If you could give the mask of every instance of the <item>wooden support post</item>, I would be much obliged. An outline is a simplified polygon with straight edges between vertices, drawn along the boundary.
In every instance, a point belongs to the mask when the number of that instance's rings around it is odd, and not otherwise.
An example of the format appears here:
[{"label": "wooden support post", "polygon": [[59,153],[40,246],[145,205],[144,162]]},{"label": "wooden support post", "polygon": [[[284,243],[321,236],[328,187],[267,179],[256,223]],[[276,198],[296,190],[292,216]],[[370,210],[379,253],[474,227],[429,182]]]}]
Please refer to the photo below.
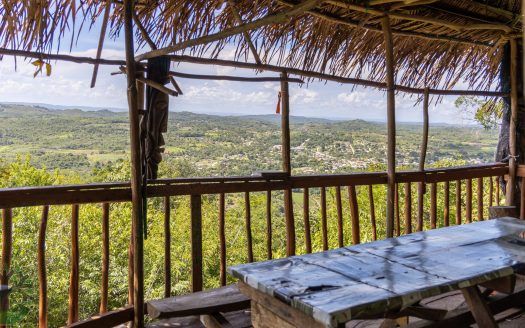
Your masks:
[{"label": "wooden support post", "polygon": [[[281,127],[282,149],[282,167],[284,172],[291,174],[290,138],[290,134],[289,117],[290,113],[289,102],[289,85],[287,81],[288,77],[286,71],[281,74]],[[289,189],[284,189],[284,203],[287,240],[287,256],[291,256],[295,255],[296,248],[295,237],[295,227],[293,209],[292,191]]]},{"label": "wooden support post", "polygon": [[506,200],[505,205],[510,206],[515,205],[516,176],[517,164],[516,158],[517,154],[516,128],[518,117],[518,101],[517,62],[518,58],[517,49],[517,43],[516,39],[512,38],[509,40],[510,44],[510,85],[511,83],[510,101],[511,113],[509,131],[509,176],[506,187]]},{"label": "wooden support post", "polygon": [[384,37],[385,55],[386,63],[387,103],[387,133],[388,137],[387,158],[387,198],[386,233],[388,238],[393,237],[394,227],[394,209],[395,187],[395,168],[396,162],[395,158],[396,140],[395,105],[395,74],[392,33],[390,23],[390,18],[385,15],[382,19],[382,26]]},{"label": "wooden support post", "polygon": [[124,0],[124,26],[126,59],[127,79],[128,104],[130,127],[131,172],[132,213],[133,263],[133,286],[134,324],[135,328],[144,328],[144,283],[143,260],[143,236],[144,226],[142,173],[140,140],[139,135],[139,123],[138,96],[136,82],[136,68],[133,31],[133,0]]},{"label": "wooden support post", "polygon": [[39,312],[38,316],[39,320],[39,328],[47,328],[48,322],[48,310],[47,287],[47,274],[46,270],[45,249],[45,241],[48,218],[49,210],[49,206],[44,206],[42,210],[41,222],[40,225],[38,241],[38,269],[39,291]]},{"label": "wooden support post", "polygon": [[[11,273],[12,245],[12,209],[2,209],[2,247],[1,270],[0,284],[2,285],[2,289],[9,285],[9,277]],[[6,327],[7,315],[9,308],[9,302],[8,295],[2,298],[0,305],[0,327]]]},{"label": "wooden support post", "polygon": [[108,298],[109,276],[110,250],[110,243],[109,220],[109,203],[103,203],[102,206],[102,258],[101,281],[101,297],[99,311],[100,314],[106,313],[108,310]]},{"label": "wooden support post", "polygon": [[170,197],[166,196],[164,199],[164,297],[168,299],[171,295],[171,231],[170,227],[171,215],[171,206]]},{"label": "wooden support post", "polygon": [[203,287],[202,266],[203,266],[202,251],[202,208],[201,210],[202,202],[201,195],[191,195],[191,241],[192,263],[192,292],[202,291]]},{"label": "wooden support post", "polygon": [[[429,89],[425,87],[424,91],[423,110],[423,131],[421,145],[420,150],[420,154],[418,170],[422,173],[425,169],[425,166],[427,150],[428,143],[429,125]],[[426,187],[425,182],[418,182],[418,214],[417,231],[422,231],[424,227],[424,195],[426,191]]]},{"label": "wooden support post", "polygon": [[68,325],[73,324],[79,320],[79,229],[79,205],[72,205],[71,226],[71,243],[70,266],[70,284],[69,289],[68,312]]}]

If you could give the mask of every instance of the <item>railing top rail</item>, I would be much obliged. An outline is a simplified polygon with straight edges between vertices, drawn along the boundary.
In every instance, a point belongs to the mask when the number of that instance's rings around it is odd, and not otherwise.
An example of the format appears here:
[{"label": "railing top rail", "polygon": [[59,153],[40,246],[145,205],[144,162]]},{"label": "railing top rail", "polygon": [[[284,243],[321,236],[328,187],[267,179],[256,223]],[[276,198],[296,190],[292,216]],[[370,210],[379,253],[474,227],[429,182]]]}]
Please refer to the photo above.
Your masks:
[{"label": "railing top rail", "polygon": [[[258,176],[195,177],[189,178],[161,179],[148,182],[148,197],[173,196],[182,195],[251,192],[271,190],[281,190],[291,188],[309,188],[354,185],[386,184],[386,172],[363,172],[363,173],[340,174],[300,175],[287,177],[277,176]],[[86,203],[125,202],[131,200],[130,184],[126,182],[107,183],[13,188],[0,189],[0,208],[46,205],[61,205]],[[396,182],[400,183],[413,182],[425,182],[430,183],[491,176],[501,176],[508,173],[508,166],[504,163],[494,163],[490,164],[474,165],[447,168],[429,169],[422,172],[418,171],[399,171],[396,175]]]}]

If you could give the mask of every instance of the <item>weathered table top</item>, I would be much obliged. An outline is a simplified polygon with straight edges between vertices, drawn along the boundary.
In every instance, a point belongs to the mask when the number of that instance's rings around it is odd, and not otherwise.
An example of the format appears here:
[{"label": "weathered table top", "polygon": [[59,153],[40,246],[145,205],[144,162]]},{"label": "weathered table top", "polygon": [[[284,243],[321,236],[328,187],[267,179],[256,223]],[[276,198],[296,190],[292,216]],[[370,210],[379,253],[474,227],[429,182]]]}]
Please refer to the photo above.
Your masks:
[{"label": "weathered table top", "polygon": [[319,322],[330,327],[361,317],[378,315],[401,309],[422,299],[525,271],[525,239],[519,236],[525,231],[525,222],[510,217],[415,233],[399,237],[312,254],[230,267],[228,272],[253,288],[272,296],[309,315]]}]

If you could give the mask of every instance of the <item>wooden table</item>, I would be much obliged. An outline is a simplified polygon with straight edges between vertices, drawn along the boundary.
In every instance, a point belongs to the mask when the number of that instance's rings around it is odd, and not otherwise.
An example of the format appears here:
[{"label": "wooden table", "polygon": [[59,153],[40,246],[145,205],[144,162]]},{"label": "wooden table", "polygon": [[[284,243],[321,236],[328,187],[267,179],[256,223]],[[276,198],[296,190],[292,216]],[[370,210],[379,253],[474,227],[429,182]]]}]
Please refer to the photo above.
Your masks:
[{"label": "wooden table", "polygon": [[516,273],[523,273],[525,266],[525,222],[509,217],[492,220],[416,233],[404,236],[312,254],[235,266],[228,268],[229,273],[240,280],[239,288],[252,299],[252,320],[254,327],[342,327],[350,320],[366,318],[397,318],[409,315],[438,320],[444,317],[447,312],[418,306],[420,300],[455,290],[461,290],[477,323],[482,327],[498,327],[478,287],[482,285],[508,293],[513,293]]}]

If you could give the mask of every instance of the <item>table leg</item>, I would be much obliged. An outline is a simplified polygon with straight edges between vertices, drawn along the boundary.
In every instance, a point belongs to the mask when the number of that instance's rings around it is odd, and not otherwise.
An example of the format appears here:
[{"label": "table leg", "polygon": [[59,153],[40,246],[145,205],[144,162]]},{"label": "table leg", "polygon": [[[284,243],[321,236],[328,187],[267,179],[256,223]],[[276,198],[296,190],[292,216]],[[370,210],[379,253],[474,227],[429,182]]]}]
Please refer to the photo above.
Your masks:
[{"label": "table leg", "polygon": [[493,315],[492,314],[490,309],[485,301],[482,297],[480,290],[477,286],[473,286],[461,289],[464,297],[475,320],[479,327],[487,328],[498,327]]}]

